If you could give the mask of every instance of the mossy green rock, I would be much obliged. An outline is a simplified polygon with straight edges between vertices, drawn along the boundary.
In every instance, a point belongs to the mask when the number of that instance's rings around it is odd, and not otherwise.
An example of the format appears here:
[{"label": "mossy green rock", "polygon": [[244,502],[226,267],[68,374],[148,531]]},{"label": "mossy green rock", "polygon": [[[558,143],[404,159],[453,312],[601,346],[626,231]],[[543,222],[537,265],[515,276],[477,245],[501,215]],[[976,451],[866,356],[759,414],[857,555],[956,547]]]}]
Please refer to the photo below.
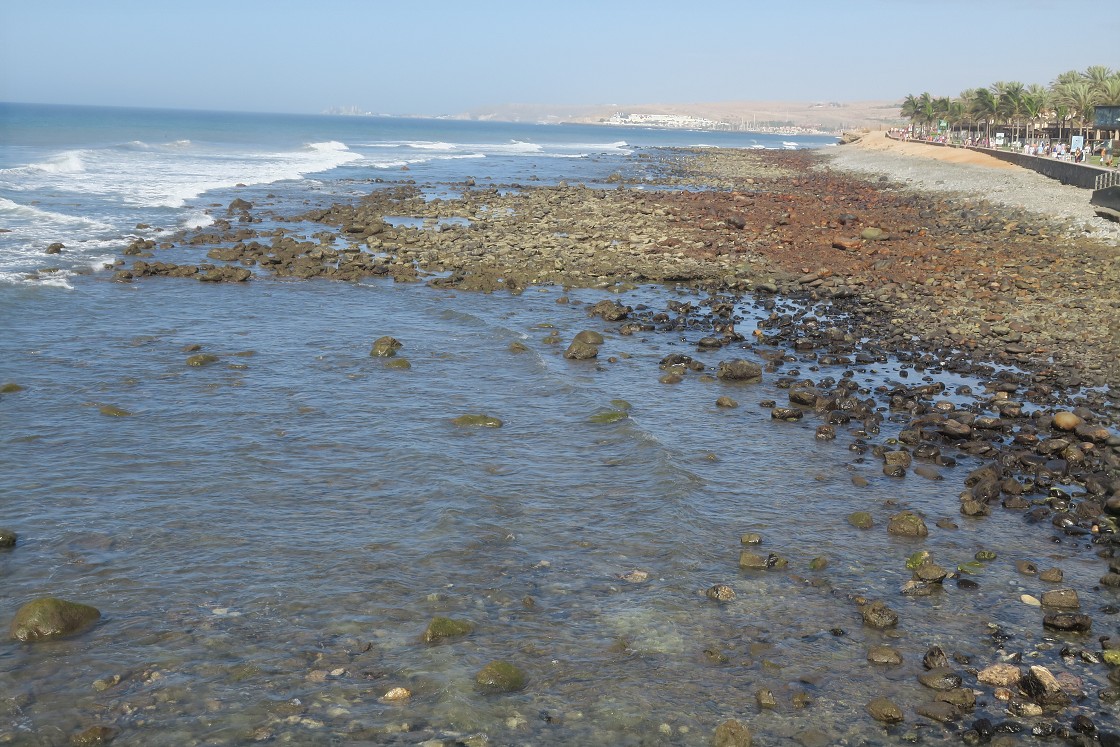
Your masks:
[{"label": "mossy green rock", "polygon": [[599,333],[592,330],[585,330],[580,332],[575,336],[574,341],[591,345],[600,345],[604,343],[604,337]]},{"label": "mossy green rock", "polygon": [[915,570],[931,557],[928,550],[920,550],[910,555],[906,562],[906,568],[910,570]]},{"label": "mossy green rock", "polygon": [[853,512],[848,519],[849,523],[853,526],[860,529],[868,529],[874,526],[874,520],[869,512]]},{"label": "mossy green rock", "polygon": [[504,424],[500,419],[484,414],[467,414],[454,418],[452,422],[457,426],[462,427],[477,427],[498,428]]},{"label": "mossy green rock", "polygon": [[189,357],[186,362],[188,366],[195,367],[202,367],[217,362],[219,359],[216,355],[203,353],[195,355]]},{"label": "mossy green rock", "polygon": [[820,556],[811,560],[809,564],[810,570],[817,571],[825,569],[829,564],[827,557]]},{"label": "mossy green rock", "polygon": [[13,531],[5,529],[0,529],[0,549],[7,549],[15,546],[18,538],[18,535]]},{"label": "mossy green rock", "polygon": [[375,341],[370,352],[370,357],[392,357],[403,345],[401,342],[390,336],[383,336]]},{"label": "mossy green rock", "polygon": [[0,394],[7,394],[19,392],[24,390],[24,387],[14,382],[8,382],[0,386]]},{"label": "mossy green rock", "polygon": [[981,550],[976,553],[974,557],[978,561],[992,561],[996,559],[997,555],[994,551]]},{"label": "mossy green rock", "polygon": [[477,673],[475,680],[480,690],[487,693],[504,693],[520,691],[525,688],[527,680],[523,672],[518,668],[509,662],[498,660],[489,663]]},{"label": "mossy green rock", "polygon": [[99,408],[99,412],[103,415],[111,417],[127,417],[132,415],[131,412],[114,405],[105,405]]},{"label": "mossy green rock", "polygon": [[508,348],[510,352],[515,353],[520,353],[527,352],[529,348],[523,343],[515,341],[510,344]]},{"label": "mossy green rock", "polygon": [[24,642],[28,642],[59,637],[79,632],[92,624],[100,618],[100,613],[95,607],[51,597],[36,599],[26,604],[18,610],[10,628],[11,637]]},{"label": "mossy green rock", "polygon": [[589,417],[589,422],[602,424],[607,423],[612,423],[628,418],[628,413],[621,410],[609,410],[596,413]]},{"label": "mossy green rock", "polygon": [[632,409],[631,403],[626,400],[622,399],[612,399],[609,404],[613,409],[619,410],[628,411]]},{"label": "mossy green rock", "polygon": [[1120,666],[1120,650],[1110,649],[1102,652],[1102,660],[1111,666]]},{"label": "mossy green rock", "polygon": [[437,616],[432,619],[422,637],[424,642],[431,643],[445,639],[464,636],[472,632],[473,626],[468,622]]},{"label": "mossy green rock", "polygon": [[386,367],[392,369],[403,370],[407,370],[411,369],[411,363],[406,359],[400,358],[387,362]]},{"label": "mossy green rock", "polygon": [[888,532],[893,535],[915,537],[924,537],[928,535],[928,530],[922,518],[914,513],[907,511],[903,511],[891,517],[888,526]]}]

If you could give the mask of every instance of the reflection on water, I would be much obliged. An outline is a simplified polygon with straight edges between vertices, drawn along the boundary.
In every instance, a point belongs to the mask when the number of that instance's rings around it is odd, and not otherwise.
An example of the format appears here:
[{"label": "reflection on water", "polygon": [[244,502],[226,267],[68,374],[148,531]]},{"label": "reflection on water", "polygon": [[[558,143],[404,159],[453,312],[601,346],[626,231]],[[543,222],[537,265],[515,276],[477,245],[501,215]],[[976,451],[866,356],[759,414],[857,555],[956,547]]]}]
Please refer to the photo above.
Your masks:
[{"label": "reflection on water", "polygon": [[[885,693],[906,704],[928,700],[916,680],[924,650],[935,643],[980,667],[1000,659],[991,624],[1043,662],[1072,670],[1095,692],[1103,672],[1065,663],[1044,639],[1038,612],[1018,600],[1042,586],[1014,570],[1018,559],[1063,568],[1066,587],[1091,590],[1102,566],[1071,537],[1056,545],[1048,528],[1032,529],[1010,511],[973,521],[957,514],[961,478],[978,463],[966,458],[941,481],[885,478],[878,459],[848,449],[854,437],[816,441],[817,418],[776,424],[759,402],[787,399],[775,380],[799,364],[805,376],[838,378],[844,369],[795,360],[755,385],[731,386],[690,371],[678,385],[660,384],[659,360],[678,351],[714,367],[722,359],[757,356],[748,350],[697,351],[701,331],[622,334],[582,309],[601,295],[533,289],[516,298],[441,292],[414,285],[253,282],[242,288],[152,279],[126,287],[93,277],[69,294],[34,287],[2,302],[34,317],[5,331],[2,378],[27,387],[1,399],[3,525],[20,533],[20,546],[0,556],[4,620],[31,598],[49,594],[96,605],[104,617],[91,633],[47,643],[0,645],[0,741],[55,745],[94,723],[119,727],[118,744],[230,744],[272,739],[300,744],[439,743],[708,744],[714,725],[732,716],[751,722],[758,742],[874,743],[888,734],[865,714],[866,701]],[[977,570],[975,591],[949,584],[931,598],[901,598],[908,556],[919,548],[950,570],[986,548],[999,556]],[[529,677],[525,691],[499,696],[478,693],[473,675],[494,658],[515,662]],[[864,628],[851,596],[887,599],[903,622],[886,634]],[[761,533],[761,551],[788,559],[787,570],[739,571],[740,535]],[[888,536],[885,521],[902,508],[925,514],[931,534],[921,542]],[[565,361],[562,350],[580,329],[596,329],[607,337],[597,361]],[[473,633],[436,646],[420,642],[427,623],[437,615],[471,622]],[[402,341],[410,370],[368,355],[373,340],[387,333]],[[903,652],[903,666],[869,665],[867,647],[886,641]],[[663,310],[672,290],[648,288],[626,293],[622,300]],[[618,398],[631,403],[629,417],[610,424],[588,421]],[[897,370],[888,364],[856,368],[855,382],[869,388]],[[472,412],[499,417],[502,428],[460,428],[451,419]],[[736,599],[720,605],[702,594],[716,582],[731,585]],[[918,730],[923,741],[949,740],[953,730],[929,723]],[[198,368],[185,365],[194,344],[220,360]],[[860,531],[846,521],[852,511],[870,511],[877,526]],[[778,707],[760,711],[755,693],[772,690]],[[757,310],[743,303],[740,330],[749,334]],[[380,700],[394,686],[412,691],[405,701]],[[123,407],[131,416],[105,417],[103,405]],[[721,394],[739,401],[736,409],[715,406]],[[955,531],[933,526],[940,517],[956,521]]]}]

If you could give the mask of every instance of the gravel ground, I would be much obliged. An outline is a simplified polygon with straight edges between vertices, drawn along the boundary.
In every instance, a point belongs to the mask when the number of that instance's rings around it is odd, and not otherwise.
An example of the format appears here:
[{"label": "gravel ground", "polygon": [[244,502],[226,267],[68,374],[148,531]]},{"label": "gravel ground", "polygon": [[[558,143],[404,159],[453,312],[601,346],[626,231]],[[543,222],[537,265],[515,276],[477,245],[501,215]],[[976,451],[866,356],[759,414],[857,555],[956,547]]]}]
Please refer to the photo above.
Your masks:
[{"label": "gravel ground", "polygon": [[946,162],[887,151],[866,149],[848,146],[839,146],[827,152],[831,166],[850,173],[881,175],[915,190],[962,194],[985,198],[994,203],[1056,218],[1082,232],[1096,237],[1109,246],[1120,247],[1120,224],[1098,217],[1089,203],[1091,191],[1067,185],[1024,168],[996,169],[985,166]]}]

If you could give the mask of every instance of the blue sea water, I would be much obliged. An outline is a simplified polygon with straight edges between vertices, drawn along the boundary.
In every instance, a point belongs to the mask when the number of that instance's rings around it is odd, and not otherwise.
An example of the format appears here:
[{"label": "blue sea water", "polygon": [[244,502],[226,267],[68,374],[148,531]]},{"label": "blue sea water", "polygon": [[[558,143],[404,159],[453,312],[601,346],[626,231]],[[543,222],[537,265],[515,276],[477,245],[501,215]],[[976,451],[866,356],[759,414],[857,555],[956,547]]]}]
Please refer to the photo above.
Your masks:
[{"label": "blue sea water", "polygon": [[[701,304],[705,297],[690,288],[644,287],[618,292],[531,287],[518,296],[463,293],[377,279],[356,283],[278,279],[259,272],[248,284],[214,284],[156,276],[121,284],[100,268],[131,242],[210,222],[235,195],[294,210],[365,195],[378,179],[450,190],[467,177],[496,184],[602,183],[617,171],[641,180],[650,154],[665,145],[795,147],[783,136],[354,117],[317,117],[2,105],[0,114],[0,260],[0,383],[19,386],[0,395],[0,526],[20,534],[14,550],[0,550],[0,627],[26,602],[46,594],[95,605],[103,619],[83,635],[30,645],[0,641],[0,743],[57,745],[95,724],[110,726],[120,745],[448,744],[708,745],[715,725],[731,717],[751,722],[758,744],[876,744],[888,739],[863,706],[885,692],[909,704],[927,699],[916,679],[923,651],[935,643],[980,665],[994,660],[990,623],[1056,670],[1065,665],[1020,594],[1039,594],[1038,584],[1014,570],[1018,559],[1063,568],[1068,586],[1088,591],[1100,576],[1100,563],[1070,538],[1058,544],[1008,511],[967,521],[957,513],[960,475],[981,462],[964,454],[943,481],[884,477],[878,459],[850,449],[855,434],[818,442],[814,419],[774,424],[762,402],[787,400],[779,376],[840,377],[847,369],[787,350],[759,384],[735,386],[689,372],[678,385],[659,384],[665,355],[686,352],[711,370],[729,356],[762,361],[756,346],[698,350],[702,328],[628,335],[584,310],[605,297],[663,312],[671,300]],[[946,569],[968,561],[982,547],[1000,557],[977,572],[974,592],[951,585],[927,600],[898,597],[912,552],[927,548]],[[495,697],[475,690],[474,674],[495,658],[512,661],[529,677],[524,691]],[[890,635],[863,628],[852,596],[888,598],[904,620]],[[745,531],[762,534],[761,551],[789,559],[789,572],[741,572],[737,558]],[[886,534],[888,516],[904,508],[925,514],[931,534],[921,542]],[[585,328],[605,335],[598,361],[566,361],[562,344]],[[469,621],[471,634],[437,646],[420,638],[434,615]],[[411,369],[392,368],[368,352],[382,334],[397,337]],[[902,379],[898,362],[850,371],[864,388]],[[886,641],[903,651],[906,666],[886,669],[867,662],[867,647]],[[746,297],[735,308],[745,335],[772,310]],[[475,412],[502,419],[500,429],[460,429],[452,419]],[[978,382],[945,374],[944,405],[966,405],[951,389]],[[925,743],[958,743],[954,731],[931,725],[921,731]],[[718,605],[702,593],[716,582],[731,585],[737,598]],[[860,532],[846,523],[853,510],[872,513],[877,528]],[[779,708],[759,712],[754,695],[762,687],[777,694]],[[1081,667],[1088,689],[1104,687],[1102,670]],[[629,417],[603,424],[591,416],[623,407]],[[206,367],[186,364],[197,351],[217,357]],[[397,686],[413,693],[404,701],[381,700]],[[737,409],[715,406],[721,394],[739,401]],[[955,531],[934,526],[939,517],[960,522]],[[825,572],[808,570],[813,558],[829,560]],[[887,419],[880,442],[901,427]]]},{"label": "blue sea water", "polygon": [[[360,184],[376,178],[397,177],[403,167],[417,181],[450,182],[483,175],[497,183],[532,180],[547,184],[564,179],[594,184],[625,165],[623,158],[637,149],[665,146],[712,146],[774,148],[818,147],[834,142],[834,138],[569,125],[543,125],[433,119],[290,115],[0,104],[0,230],[0,285],[23,282],[27,272],[47,264],[64,270],[38,282],[67,287],[72,269],[98,267],[135,238],[154,233],[135,226],[146,225],[166,231],[208,224],[207,205],[222,200],[235,185],[264,189],[295,205],[309,199],[361,194]],[[44,264],[43,250],[54,242],[64,242],[67,251]]]}]

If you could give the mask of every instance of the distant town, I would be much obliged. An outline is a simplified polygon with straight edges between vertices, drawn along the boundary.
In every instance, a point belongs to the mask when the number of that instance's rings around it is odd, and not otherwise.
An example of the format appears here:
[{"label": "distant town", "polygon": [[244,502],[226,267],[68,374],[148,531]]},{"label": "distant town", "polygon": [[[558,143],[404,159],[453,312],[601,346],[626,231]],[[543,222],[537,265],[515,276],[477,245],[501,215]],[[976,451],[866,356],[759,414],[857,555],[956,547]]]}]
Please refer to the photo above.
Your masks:
[{"label": "distant town", "polygon": [[828,135],[836,133],[810,127],[797,126],[789,122],[759,122],[752,120],[741,119],[736,123],[686,115],[668,114],[653,114],[617,112],[611,116],[600,120],[600,124],[619,126],[630,126],[675,129],[742,131],[776,134],[797,134]]}]

